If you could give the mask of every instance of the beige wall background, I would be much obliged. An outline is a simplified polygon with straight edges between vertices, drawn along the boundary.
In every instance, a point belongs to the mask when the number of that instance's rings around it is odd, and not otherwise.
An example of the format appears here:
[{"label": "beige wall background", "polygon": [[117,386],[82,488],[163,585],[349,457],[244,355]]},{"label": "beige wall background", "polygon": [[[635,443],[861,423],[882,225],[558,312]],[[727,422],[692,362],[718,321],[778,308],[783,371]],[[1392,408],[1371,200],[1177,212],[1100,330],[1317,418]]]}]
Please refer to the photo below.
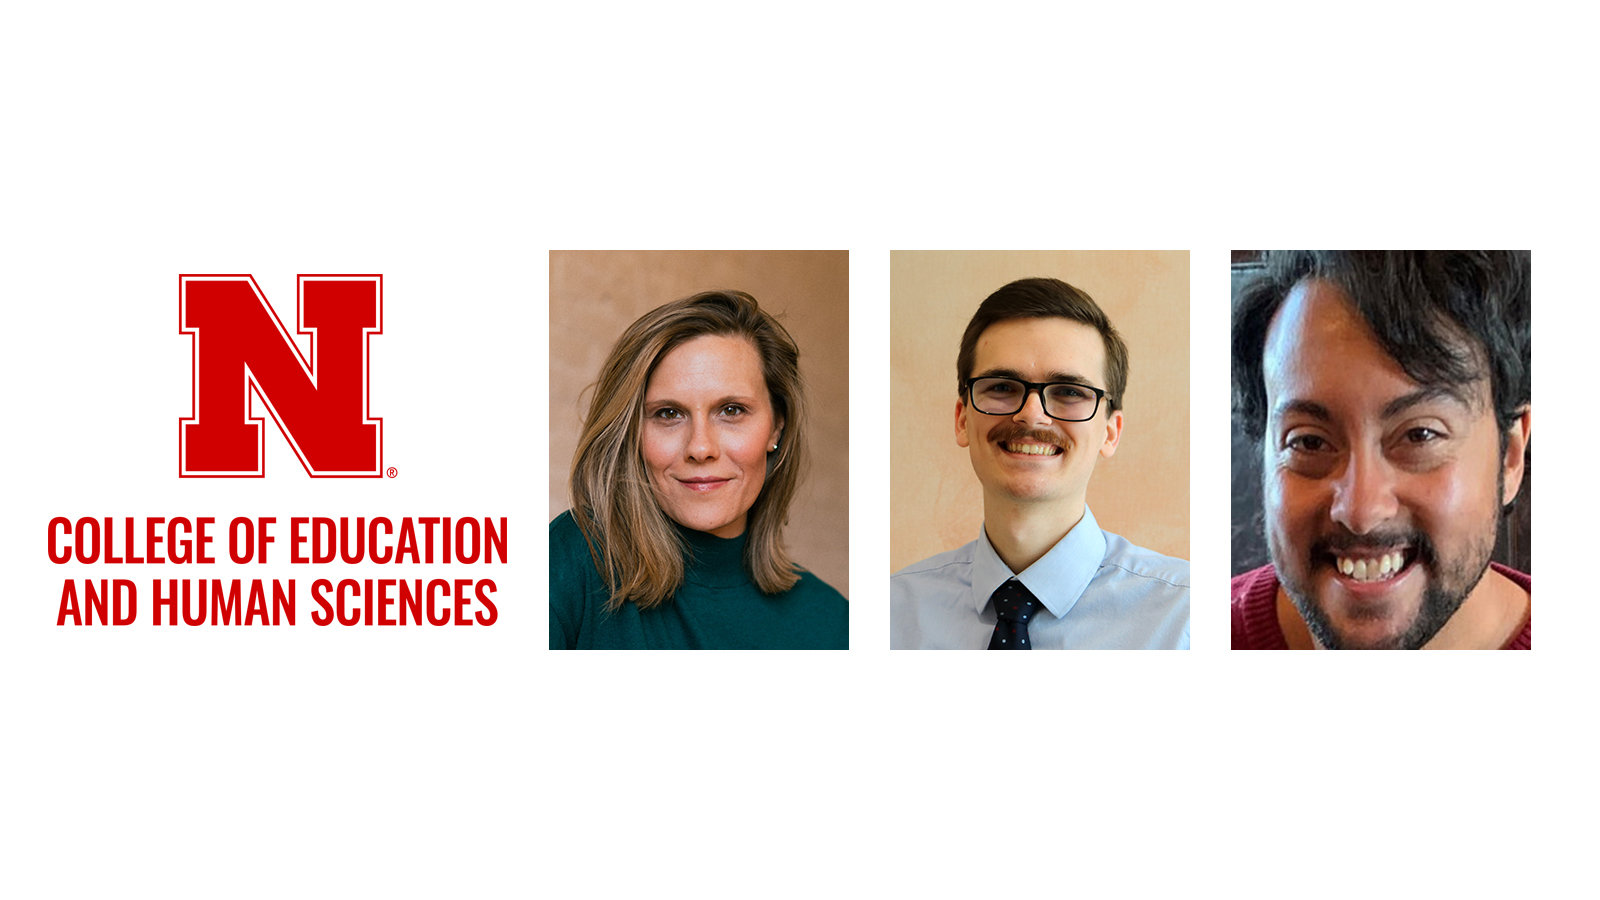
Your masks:
[{"label": "beige wall background", "polygon": [[1088,292],[1105,311],[1128,345],[1130,360],[1123,435],[1115,457],[1098,461],[1086,498],[1102,528],[1167,555],[1189,559],[1189,255],[1187,251],[909,251],[891,253],[891,500],[892,506],[891,571],[976,539],[982,518],[982,494],[966,451],[955,443],[956,358],[965,326],[983,299],[1006,283],[1024,277],[1056,277]]},{"label": "beige wall background", "polygon": [[588,394],[612,345],[629,324],[656,306],[705,290],[732,289],[748,292],[790,332],[799,347],[801,371],[809,389],[811,416],[808,438],[811,451],[810,474],[792,506],[785,538],[796,561],[848,597],[849,498],[848,465],[848,341],[849,301],[848,253],[841,251],[552,251],[550,258],[550,519],[570,507],[568,478]]}]

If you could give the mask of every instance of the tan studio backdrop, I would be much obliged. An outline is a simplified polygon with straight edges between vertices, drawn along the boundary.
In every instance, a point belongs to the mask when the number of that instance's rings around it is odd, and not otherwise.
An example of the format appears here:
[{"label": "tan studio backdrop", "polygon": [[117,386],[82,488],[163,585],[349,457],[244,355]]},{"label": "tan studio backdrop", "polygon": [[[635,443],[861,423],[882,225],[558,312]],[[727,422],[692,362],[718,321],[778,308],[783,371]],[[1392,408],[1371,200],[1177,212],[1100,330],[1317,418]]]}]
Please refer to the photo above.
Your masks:
[{"label": "tan studio backdrop", "polygon": [[552,251],[550,258],[550,519],[570,508],[570,467],[590,390],[611,347],[628,325],[652,308],[702,291],[730,289],[752,294],[764,310],[776,315],[800,348],[800,371],[809,389],[811,466],[792,508],[784,537],[796,561],[848,597],[848,328],[849,300],[848,253],[843,251]]},{"label": "tan studio backdrop", "polygon": [[954,409],[958,399],[956,357],[967,322],[985,297],[1006,283],[1025,277],[1055,277],[1086,291],[1102,307],[1129,347],[1129,374],[1120,447],[1111,459],[1098,459],[1086,498],[1102,528],[1169,556],[1189,559],[1189,255],[1187,251],[898,251],[891,254],[891,389],[893,397],[891,423],[891,571],[977,539],[983,516],[982,493],[966,451],[955,442]]}]

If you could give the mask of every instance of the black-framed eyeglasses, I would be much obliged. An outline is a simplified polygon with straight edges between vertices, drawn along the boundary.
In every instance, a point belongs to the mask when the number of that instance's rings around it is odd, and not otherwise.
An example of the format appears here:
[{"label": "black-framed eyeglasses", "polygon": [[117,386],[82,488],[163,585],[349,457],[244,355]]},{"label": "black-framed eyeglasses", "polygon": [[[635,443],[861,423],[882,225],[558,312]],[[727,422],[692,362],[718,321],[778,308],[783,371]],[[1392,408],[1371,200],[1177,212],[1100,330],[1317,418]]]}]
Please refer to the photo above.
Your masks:
[{"label": "black-framed eyeglasses", "polygon": [[966,381],[967,395],[971,407],[981,413],[1000,416],[1013,415],[1022,409],[1031,393],[1038,391],[1044,412],[1053,419],[1072,422],[1089,420],[1095,416],[1106,392],[1097,388],[1070,382],[1034,383],[1007,377],[975,377]]}]

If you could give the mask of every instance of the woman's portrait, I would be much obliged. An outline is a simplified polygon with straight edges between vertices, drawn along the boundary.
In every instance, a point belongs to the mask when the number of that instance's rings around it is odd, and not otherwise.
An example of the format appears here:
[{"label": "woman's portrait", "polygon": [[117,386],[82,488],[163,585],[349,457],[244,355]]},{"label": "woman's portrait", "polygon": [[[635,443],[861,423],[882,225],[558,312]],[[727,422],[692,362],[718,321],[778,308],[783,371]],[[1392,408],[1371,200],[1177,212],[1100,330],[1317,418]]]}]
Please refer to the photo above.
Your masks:
[{"label": "woman's portrait", "polygon": [[842,252],[557,252],[551,254],[551,399],[550,648],[555,649],[844,649],[848,648],[848,545],[848,256]]}]

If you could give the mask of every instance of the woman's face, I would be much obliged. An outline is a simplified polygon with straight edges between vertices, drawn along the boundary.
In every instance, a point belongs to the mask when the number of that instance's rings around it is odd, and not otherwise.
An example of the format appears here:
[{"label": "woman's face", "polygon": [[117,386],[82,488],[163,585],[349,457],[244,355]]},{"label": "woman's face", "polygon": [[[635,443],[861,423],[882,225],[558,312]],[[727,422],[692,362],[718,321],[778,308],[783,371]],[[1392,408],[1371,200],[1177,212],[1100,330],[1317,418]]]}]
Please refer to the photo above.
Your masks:
[{"label": "woman's face", "polygon": [[784,422],[776,416],[763,376],[760,355],[750,340],[740,336],[708,335],[695,338],[671,350],[658,364],[646,388],[641,446],[656,500],[669,518],[688,528],[728,539],[744,533],[748,512],[760,494],[766,475],[767,455],[780,438]]}]

